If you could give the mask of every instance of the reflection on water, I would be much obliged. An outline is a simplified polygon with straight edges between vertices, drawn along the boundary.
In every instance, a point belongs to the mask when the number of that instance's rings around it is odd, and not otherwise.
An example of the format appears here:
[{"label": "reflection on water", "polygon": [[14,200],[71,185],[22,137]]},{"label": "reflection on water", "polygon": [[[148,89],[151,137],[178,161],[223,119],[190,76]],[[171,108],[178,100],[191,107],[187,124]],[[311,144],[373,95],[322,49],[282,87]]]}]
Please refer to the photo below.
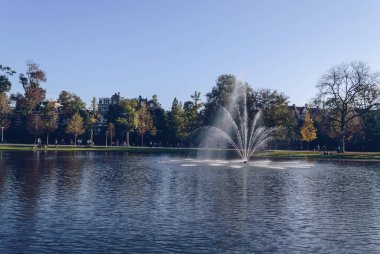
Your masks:
[{"label": "reflection on water", "polygon": [[0,253],[66,253],[185,252],[201,253],[206,252],[296,252],[345,253],[349,252],[376,253],[380,252],[380,166],[375,163],[368,164],[307,161],[303,160],[285,161],[255,160],[245,165],[237,161],[183,159],[178,157],[130,155],[122,153],[77,152],[72,153],[52,152],[0,152]]}]

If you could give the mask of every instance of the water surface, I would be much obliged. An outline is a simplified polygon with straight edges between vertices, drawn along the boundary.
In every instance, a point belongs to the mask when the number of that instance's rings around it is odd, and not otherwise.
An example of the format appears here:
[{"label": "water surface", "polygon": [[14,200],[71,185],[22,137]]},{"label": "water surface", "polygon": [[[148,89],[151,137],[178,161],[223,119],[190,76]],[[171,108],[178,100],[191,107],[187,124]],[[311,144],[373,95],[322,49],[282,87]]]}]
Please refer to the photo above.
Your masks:
[{"label": "water surface", "polygon": [[338,253],[380,253],[380,165],[376,163],[353,163],[306,161],[252,161],[249,165],[228,161],[207,161],[164,155],[129,155],[125,153],[85,152],[0,152],[0,253],[113,253],[148,252],[163,253],[172,252],[211,253],[267,252],[286,253],[293,252]]}]

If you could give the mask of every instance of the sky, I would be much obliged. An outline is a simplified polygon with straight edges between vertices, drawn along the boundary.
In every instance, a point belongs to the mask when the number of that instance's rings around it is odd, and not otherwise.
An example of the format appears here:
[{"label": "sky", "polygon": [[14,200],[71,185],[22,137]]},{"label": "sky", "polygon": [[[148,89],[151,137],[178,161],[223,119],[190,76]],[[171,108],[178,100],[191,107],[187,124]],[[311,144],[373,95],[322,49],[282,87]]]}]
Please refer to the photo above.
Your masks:
[{"label": "sky", "polygon": [[[351,61],[364,61],[375,71],[380,71],[380,1],[374,0],[265,0],[226,0],[119,0],[68,0],[62,1],[40,0],[0,0],[1,17],[0,44],[0,64],[12,67],[19,73],[26,72],[26,60],[33,60],[47,73],[47,83],[42,85],[47,91],[47,98],[56,99],[62,90],[76,93],[89,105],[92,98],[109,97],[116,92],[127,98],[142,96],[149,98],[156,93],[164,109],[169,109],[175,96],[181,101],[191,100],[190,95],[197,91],[201,92],[203,101],[206,93],[212,89],[218,76],[222,74],[234,74],[241,80],[249,83],[254,89],[261,88],[275,89],[286,94],[291,104],[303,105],[311,100],[317,92],[315,86],[322,75],[332,66]],[[22,87],[14,76],[12,92],[22,91]]]}]

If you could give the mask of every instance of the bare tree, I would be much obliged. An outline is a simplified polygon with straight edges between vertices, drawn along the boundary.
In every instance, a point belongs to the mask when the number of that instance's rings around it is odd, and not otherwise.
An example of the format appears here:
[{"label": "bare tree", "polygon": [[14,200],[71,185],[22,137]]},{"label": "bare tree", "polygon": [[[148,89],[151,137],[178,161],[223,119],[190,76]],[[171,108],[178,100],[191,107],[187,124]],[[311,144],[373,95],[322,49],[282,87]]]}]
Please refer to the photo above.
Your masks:
[{"label": "bare tree", "polygon": [[368,65],[362,62],[353,62],[349,64],[342,64],[331,68],[327,73],[323,75],[316,87],[319,89],[315,102],[322,115],[327,118],[331,127],[340,139],[343,153],[345,150],[345,142],[347,138],[347,131],[353,129],[352,126],[357,125],[358,120],[361,116],[379,105],[380,92],[379,85],[379,73],[371,71]]}]

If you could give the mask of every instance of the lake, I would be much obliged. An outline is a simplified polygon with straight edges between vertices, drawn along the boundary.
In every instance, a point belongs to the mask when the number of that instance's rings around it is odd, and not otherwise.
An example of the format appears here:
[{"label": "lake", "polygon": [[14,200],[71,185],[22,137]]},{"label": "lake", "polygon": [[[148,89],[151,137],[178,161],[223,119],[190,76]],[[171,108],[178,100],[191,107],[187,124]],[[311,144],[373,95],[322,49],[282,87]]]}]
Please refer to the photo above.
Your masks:
[{"label": "lake", "polygon": [[136,155],[119,152],[14,152],[0,151],[0,253],[166,253],[174,252],[197,253],[233,253],[262,252],[285,253],[380,253],[380,163],[369,163],[305,160],[254,160],[245,165],[237,161],[213,160],[202,160],[172,155]]}]

